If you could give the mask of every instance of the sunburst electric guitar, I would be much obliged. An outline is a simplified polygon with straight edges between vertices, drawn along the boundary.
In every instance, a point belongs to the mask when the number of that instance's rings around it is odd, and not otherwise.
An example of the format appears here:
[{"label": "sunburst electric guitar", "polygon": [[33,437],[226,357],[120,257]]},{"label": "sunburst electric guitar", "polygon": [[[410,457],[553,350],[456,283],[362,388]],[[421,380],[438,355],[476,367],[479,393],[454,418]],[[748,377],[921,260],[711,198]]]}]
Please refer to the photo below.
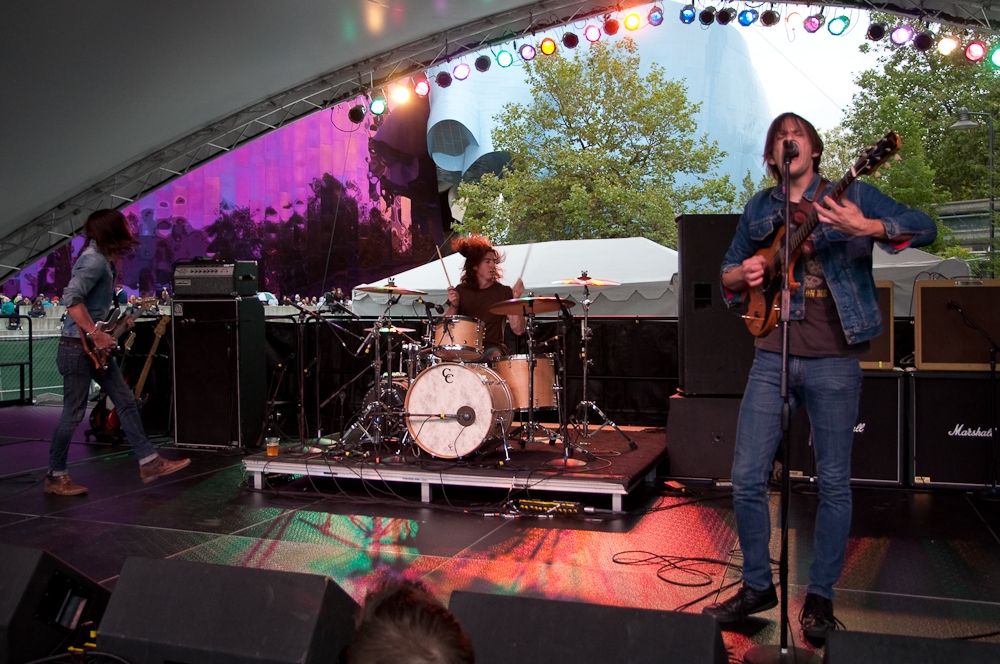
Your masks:
[{"label": "sunburst electric guitar", "polygon": [[[743,298],[745,309],[743,317],[750,332],[757,337],[766,336],[776,327],[780,317],[782,278],[785,271],[783,267],[786,226],[782,225],[776,231],[771,245],[756,252],[756,255],[765,257],[763,283],[745,292]],[[901,148],[901,138],[891,130],[875,145],[867,149],[827,195],[838,201],[858,176],[875,173],[879,167]],[[800,284],[790,277],[804,242],[820,222],[814,206],[806,219],[794,231],[790,240],[791,264],[788,270],[791,290],[797,290]]]},{"label": "sunburst electric guitar", "polygon": [[156,306],[156,298],[144,298],[135,305],[135,310],[127,316],[121,317],[119,308],[113,311],[110,320],[96,324],[96,331],[101,331],[109,334],[116,343],[116,347],[108,349],[97,349],[91,340],[80,327],[78,330],[84,350],[94,364],[95,369],[101,372],[106,371],[111,353],[116,349],[118,340],[130,327],[129,319],[133,322],[144,312]]}]

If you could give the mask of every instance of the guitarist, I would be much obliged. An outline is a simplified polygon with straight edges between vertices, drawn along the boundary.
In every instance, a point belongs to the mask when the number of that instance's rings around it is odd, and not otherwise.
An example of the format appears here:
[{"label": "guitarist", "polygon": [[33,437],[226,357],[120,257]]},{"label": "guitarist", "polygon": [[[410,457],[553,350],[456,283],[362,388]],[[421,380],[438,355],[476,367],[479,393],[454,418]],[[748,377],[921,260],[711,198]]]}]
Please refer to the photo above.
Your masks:
[{"label": "guitarist", "polygon": [[138,244],[121,212],[105,208],[90,215],[84,227],[86,245],[73,267],[71,279],[64,291],[62,300],[67,307],[67,316],[60,339],[57,356],[57,366],[63,377],[64,400],[62,413],[51,442],[48,474],[44,481],[44,492],[59,495],[80,495],[88,489],[71,481],[67,471],[67,458],[72,435],[83,418],[91,379],[95,380],[114,402],[125,436],[139,460],[141,481],[148,482],[181,469],[190,463],[190,459],[168,460],[159,455],[144,431],[132,392],[125,382],[114,358],[108,358],[106,371],[97,370],[81,338],[81,330],[96,350],[111,350],[116,341],[107,333],[98,329],[94,320],[104,320],[111,310],[116,275],[115,262]]},{"label": "guitarist", "polygon": [[[792,409],[804,404],[811,420],[819,483],[819,502],[815,526],[814,555],[800,621],[805,636],[813,643],[824,642],[827,632],[838,627],[833,610],[834,586],[842,571],[851,519],[850,458],[862,381],[859,358],[882,329],[872,269],[872,249],[876,242],[890,252],[928,244],[936,238],[936,225],[926,214],[899,204],[872,186],[855,180],[838,202],[825,194],[831,190],[818,171],[824,144],[810,122],[789,112],[773,120],[766,137],[764,163],[777,185],[755,194],[747,204],[721,268],[722,291],[730,307],[738,304],[745,292],[763,285],[767,260],[757,252],[770,250],[783,219],[786,193],[791,199],[793,212],[800,201],[814,201],[819,223],[801,246],[797,261],[793,255],[793,281],[801,285],[791,294],[789,366],[789,396]],[[767,485],[774,457],[782,437],[780,388],[782,336],[780,328],[756,339],[756,353],[740,409],[732,474],[734,505],[739,541],[743,553],[742,586],[732,598],[702,609],[721,623],[734,623],[777,605],[769,554],[771,529]],[[795,141],[799,152],[790,163],[790,182],[782,182],[785,141]]]}]

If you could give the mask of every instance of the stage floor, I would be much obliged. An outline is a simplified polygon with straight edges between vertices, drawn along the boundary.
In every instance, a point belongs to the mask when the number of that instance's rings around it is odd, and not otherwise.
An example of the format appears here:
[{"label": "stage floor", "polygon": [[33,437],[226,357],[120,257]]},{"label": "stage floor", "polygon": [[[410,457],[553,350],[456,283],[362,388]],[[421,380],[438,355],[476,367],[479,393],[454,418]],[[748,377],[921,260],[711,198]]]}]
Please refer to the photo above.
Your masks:
[{"label": "stage floor", "polygon": [[[681,495],[669,494],[663,482],[639,483],[623,500],[624,514],[507,518],[485,516],[481,513],[511,497],[551,498],[555,494],[470,487],[436,488],[432,503],[422,503],[418,485],[303,476],[274,477],[267,491],[254,491],[240,455],[164,447],[164,456],[193,458],[189,468],[150,484],[140,483],[135,459],[126,448],[84,443],[82,426],[71,445],[71,477],[91,489],[87,496],[64,498],[42,494],[49,439],[59,414],[58,407],[38,405],[0,409],[0,541],[47,549],[112,590],[126,558],[136,556],[179,559],[330,575],[357,600],[383,574],[420,578],[446,603],[454,590],[523,595],[652,609],[697,611],[737,578],[739,558],[730,493],[692,485]],[[845,570],[837,588],[836,615],[852,630],[950,639],[1000,631],[1000,504],[984,502],[960,492],[855,487],[853,520]],[[790,613],[795,644],[802,645],[797,619],[805,591],[817,500],[805,487],[796,486],[790,512]],[[723,631],[724,641],[737,659],[753,644],[778,642],[777,608],[735,631]],[[690,567],[693,557],[721,561]],[[772,496],[772,511],[776,516],[778,499]],[[999,635],[982,640],[1000,643]]]}]

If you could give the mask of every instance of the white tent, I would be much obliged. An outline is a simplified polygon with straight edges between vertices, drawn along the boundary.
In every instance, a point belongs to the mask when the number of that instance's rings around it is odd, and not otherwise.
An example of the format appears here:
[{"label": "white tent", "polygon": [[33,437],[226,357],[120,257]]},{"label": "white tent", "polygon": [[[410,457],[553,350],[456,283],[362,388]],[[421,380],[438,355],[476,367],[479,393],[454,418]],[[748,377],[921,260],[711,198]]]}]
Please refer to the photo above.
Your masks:
[{"label": "white tent", "polygon": [[[570,240],[506,246],[497,248],[504,255],[502,283],[513,285],[522,273],[526,292],[539,296],[557,295],[578,302],[583,298],[583,286],[555,285],[550,282],[579,276],[584,269],[591,277],[620,282],[621,286],[590,288],[591,315],[620,316],[677,316],[676,274],[678,263],[677,252],[644,238],[619,238],[613,239]],[[423,300],[444,304],[447,298],[447,281],[440,260],[391,276],[396,286],[427,292]],[[360,291],[356,288],[353,293],[353,310],[362,316],[380,315],[386,305],[388,296]],[[426,312],[413,296],[404,296],[391,310],[392,316],[421,316]],[[458,283],[465,258],[458,254],[444,257],[444,266],[453,285]],[[384,286],[389,280],[381,281],[361,286]],[[579,305],[571,310],[576,316],[583,313]]]},{"label": "white tent", "polygon": [[916,314],[911,305],[914,283],[917,279],[948,278],[966,277],[971,273],[967,262],[957,258],[944,259],[918,249],[908,248],[894,255],[876,247],[873,254],[873,274],[876,280],[890,280],[894,282],[893,296],[895,317],[911,317]]}]

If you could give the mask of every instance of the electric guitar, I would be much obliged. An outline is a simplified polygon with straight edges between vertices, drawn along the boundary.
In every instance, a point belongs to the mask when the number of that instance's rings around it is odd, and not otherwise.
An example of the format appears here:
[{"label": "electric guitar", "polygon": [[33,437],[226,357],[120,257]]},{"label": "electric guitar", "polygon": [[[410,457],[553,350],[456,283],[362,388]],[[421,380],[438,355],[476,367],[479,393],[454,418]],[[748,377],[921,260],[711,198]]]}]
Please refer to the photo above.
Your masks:
[{"label": "electric guitar", "polygon": [[[85,432],[87,439],[92,435],[98,438],[105,436],[113,437],[117,443],[122,441],[123,432],[120,420],[116,412],[116,408],[108,408],[108,398],[106,393],[102,390],[97,401],[91,411],[89,418],[90,429]],[[127,338],[123,345],[123,357],[122,366],[124,366],[124,360],[132,346],[135,339],[134,331]]]},{"label": "electric guitar", "polygon": [[154,331],[155,337],[139,378],[134,389],[134,395],[137,403],[140,407],[145,404],[146,398],[143,394],[143,389],[151,367],[152,361],[161,339],[165,332],[166,328],[170,321],[170,317],[162,316]]},{"label": "electric guitar", "polygon": [[[135,304],[135,310],[129,315],[122,317],[118,308],[113,311],[108,321],[97,323],[95,330],[109,334],[115,342],[130,328],[132,323],[144,312],[156,306],[156,298],[144,298]],[[96,370],[102,372],[107,369],[109,357],[116,347],[98,350],[86,333],[78,325],[78,331],[84,350],[93,363]]]},{"label": "electric guitar", "polygon": [[[743,293],[744,312],[743,317],[750,332],[756,337],[764,337],[776,327],[780,316],[780,304],[783,275],[786,271],[783,264],[787,223],[776,230],[772,245],[759,250],[754,254],[765,258],[763,283]],[[851,168],[827,195],[838,201],[857,177],[874,172],[901,148],[901,139],[894,131],[890,131],[875,145],[869,148],[859,157]],[[794,231],[790,239],[791,264],[787,270],[791,290],[797,290],[800,284],[792,278],[795,263],[799,256],[802,243],[809,237],[819,222],[814,200],[812,209],[807,218]]]}]

